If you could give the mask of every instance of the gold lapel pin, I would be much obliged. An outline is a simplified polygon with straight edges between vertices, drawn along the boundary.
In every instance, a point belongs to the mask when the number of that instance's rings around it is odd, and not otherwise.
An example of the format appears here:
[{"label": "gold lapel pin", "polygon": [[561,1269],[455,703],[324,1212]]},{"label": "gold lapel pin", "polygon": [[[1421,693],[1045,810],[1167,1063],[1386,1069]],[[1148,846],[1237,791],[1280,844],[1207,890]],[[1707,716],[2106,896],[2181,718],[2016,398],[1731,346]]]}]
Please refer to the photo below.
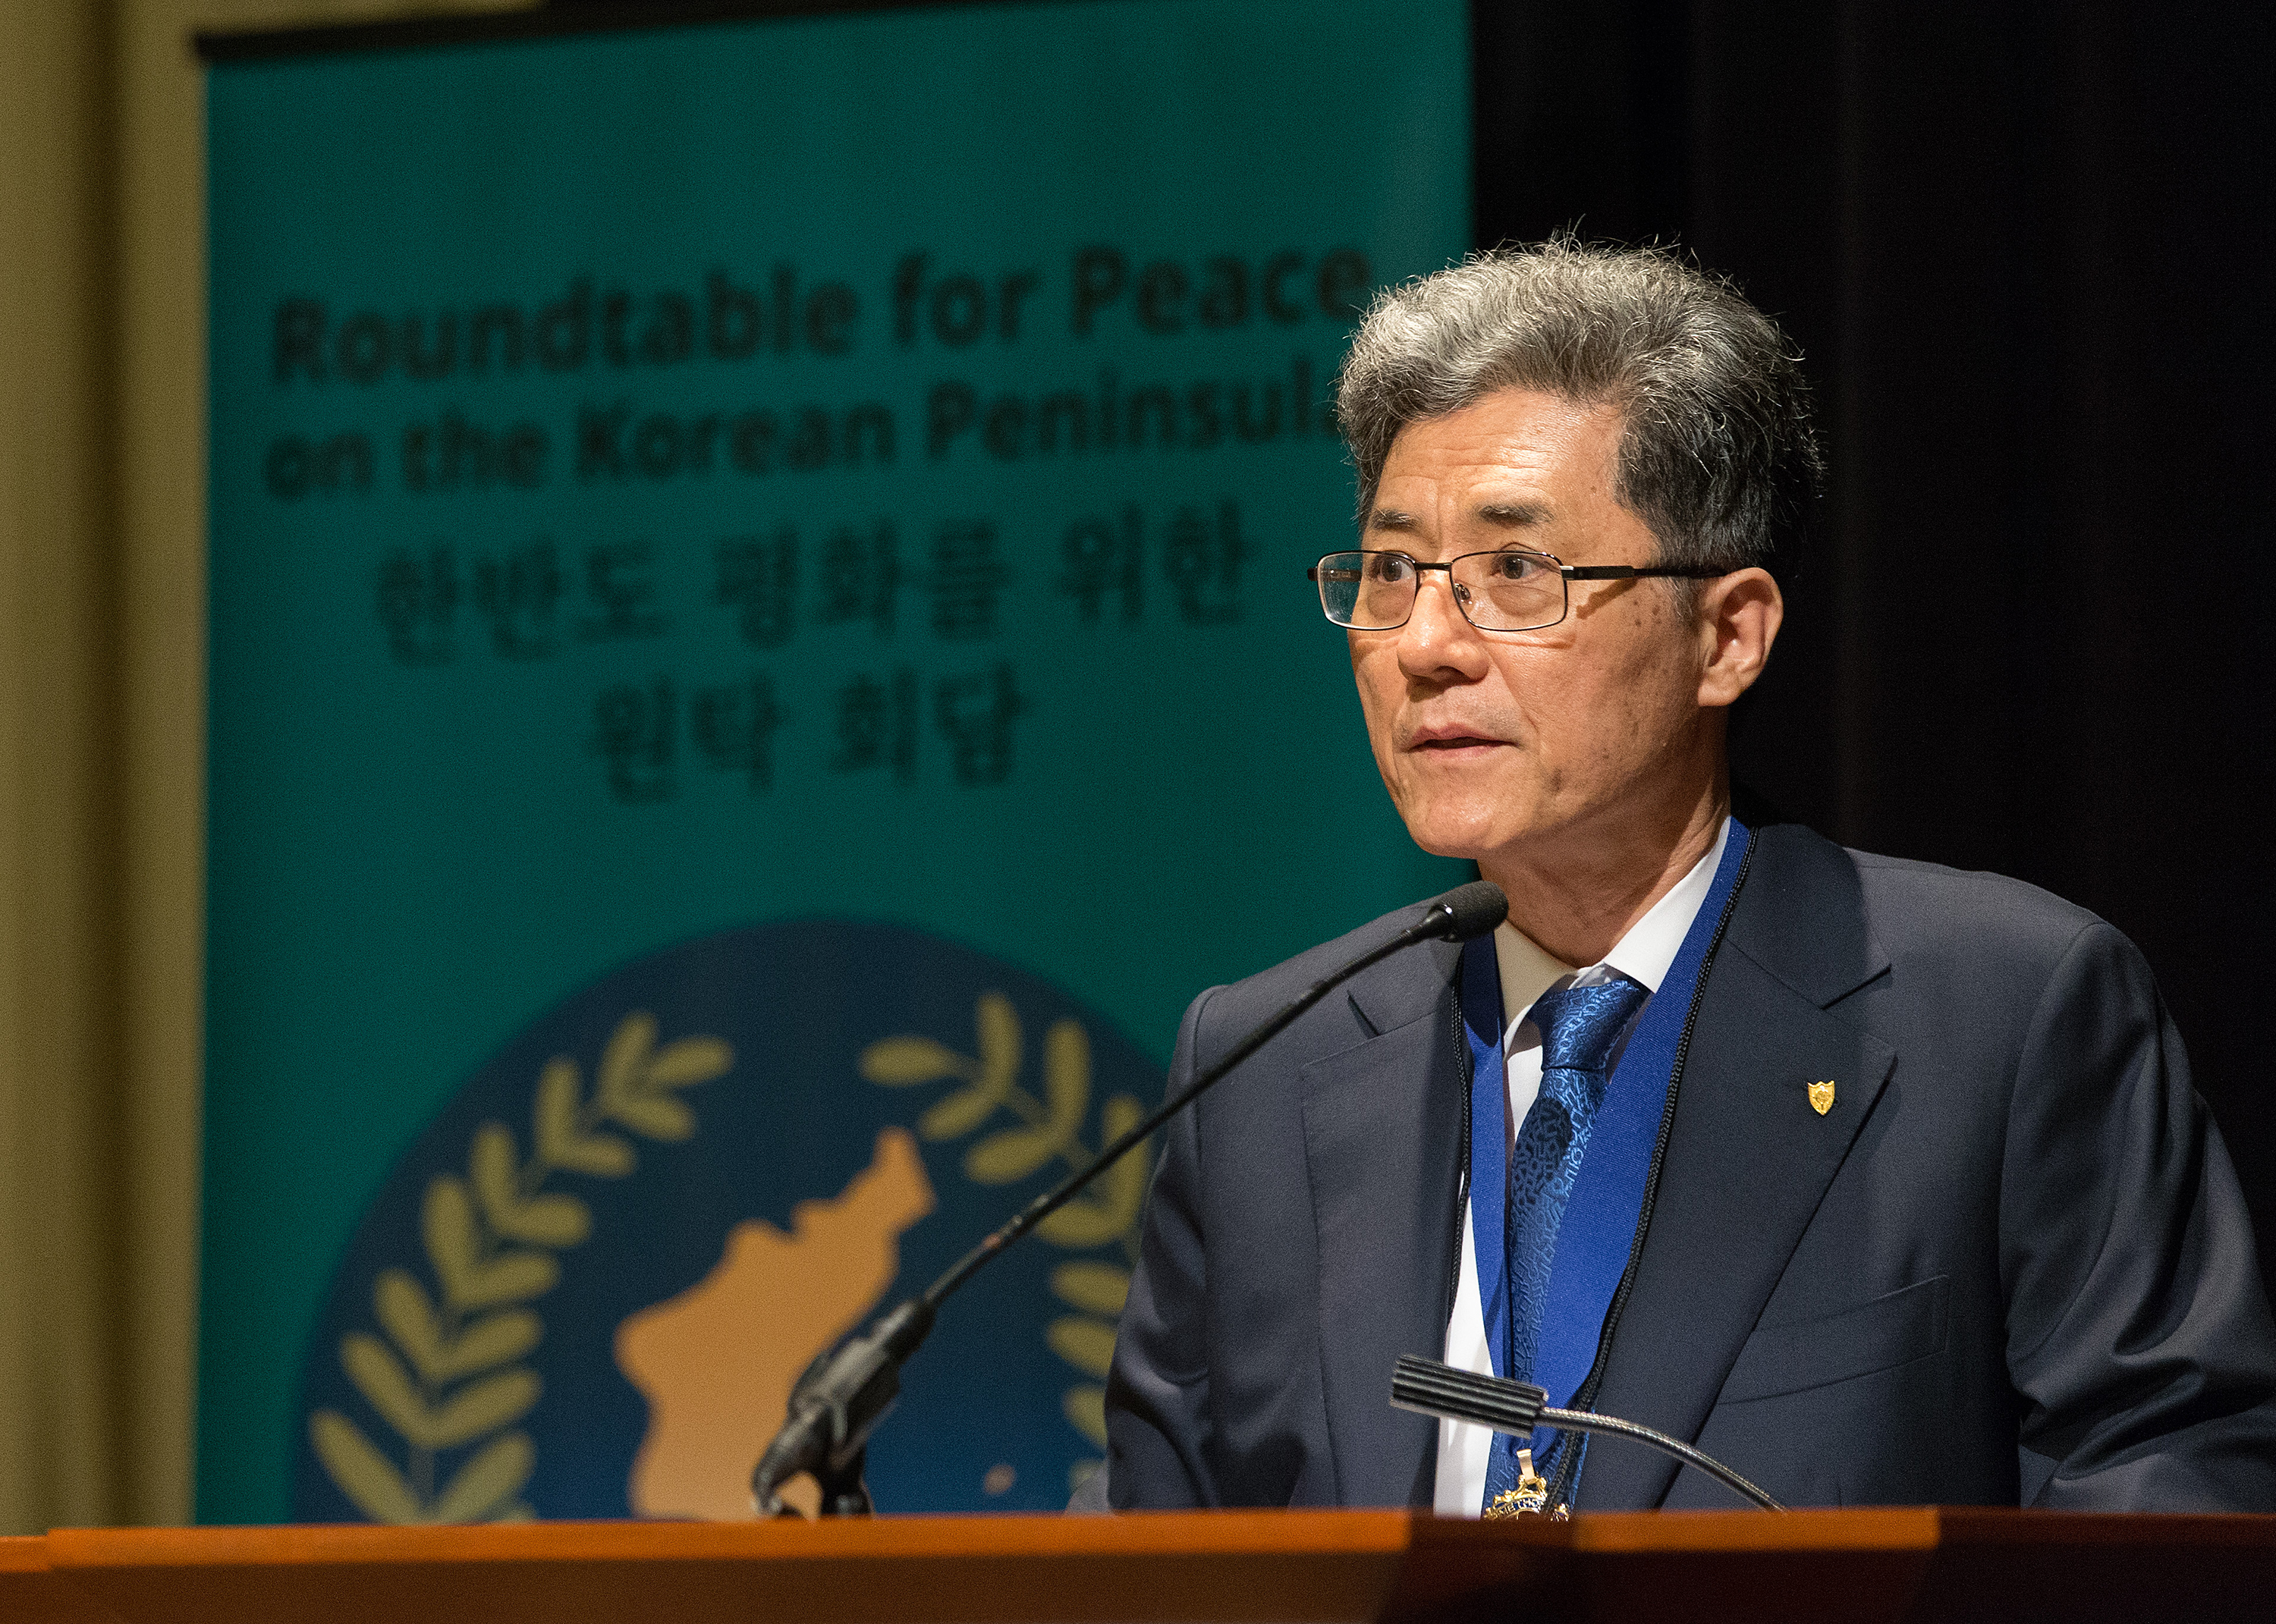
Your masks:
[{"label": "gold lapel pin", "polygon": [[1817,1114],[1825,1116],[1834,1104],[1836,1084],[1832,1079],[1810,1083],[1807,1091],[1809,1104]]}]

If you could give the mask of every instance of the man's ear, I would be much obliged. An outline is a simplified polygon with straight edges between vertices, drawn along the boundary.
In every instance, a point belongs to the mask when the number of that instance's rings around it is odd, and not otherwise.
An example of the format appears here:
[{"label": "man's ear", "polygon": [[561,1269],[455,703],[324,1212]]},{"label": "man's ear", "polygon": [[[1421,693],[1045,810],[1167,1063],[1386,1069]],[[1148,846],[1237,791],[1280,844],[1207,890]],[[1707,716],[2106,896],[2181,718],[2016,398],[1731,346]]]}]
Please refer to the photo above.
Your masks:
[{"label": "man's ear", "polygon": [[1783,596],[1775,580],[1764,569],[1751,566],[1704,582],[1700,595],[1697,621],[1703,662],[1697,699],[1703,708],[1726,708],[1759,679],[1784,618]]}]

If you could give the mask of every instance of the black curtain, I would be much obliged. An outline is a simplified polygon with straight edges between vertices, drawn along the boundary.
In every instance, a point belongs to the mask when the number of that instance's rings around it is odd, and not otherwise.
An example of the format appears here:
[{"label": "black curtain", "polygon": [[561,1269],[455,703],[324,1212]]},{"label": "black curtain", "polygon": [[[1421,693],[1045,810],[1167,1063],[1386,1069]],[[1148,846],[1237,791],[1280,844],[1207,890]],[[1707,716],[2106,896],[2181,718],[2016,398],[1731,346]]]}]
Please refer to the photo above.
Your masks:
[{"label": "black curtain", "polygon": [[1771,672],[1734,744],[1738,776],[1789,814],[1855,847],[2021,877],[2098,913],[2141,945],[2155,969],[2256,1210],[2264,1272],[2276,1263],[2276,1089],[2271,1087],[2272,791],[2276,791],[2276,687],[2268,672],[2276,592],[2267,476],[2275,428],[2269,157],[2276,144],[2265,23],[2257,7],[2097,4],[1752,4],[1476,0],[1477,237],[1484,244],[1577,226],[1585,236],[1680,241],[1784,322],[1805,352],[1832,469],[1832,490]]}]

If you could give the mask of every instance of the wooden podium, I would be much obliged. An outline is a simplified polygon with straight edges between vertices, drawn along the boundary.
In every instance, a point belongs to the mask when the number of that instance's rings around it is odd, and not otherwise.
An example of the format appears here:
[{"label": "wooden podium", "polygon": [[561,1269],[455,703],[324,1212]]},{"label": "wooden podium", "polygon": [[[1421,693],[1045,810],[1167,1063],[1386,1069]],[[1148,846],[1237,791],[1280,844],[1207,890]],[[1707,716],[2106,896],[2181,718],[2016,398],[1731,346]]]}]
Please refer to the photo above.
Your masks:
[{"label": "wooden podium", "polygon": [[2276,1618],[2276,1517],[2122,1516],[1922,1508],[1838,1512],[1582,1514],[1570,1522],[1487,1524],[1397,1512],[1196,1513],[1096,1517],[910,1517],[818,1524],[562,1523],[418,1529],[337,1527],[57,1530],[45,1537],[0,1540],[0,1620],[11,1624],[1248,1624],[1635,1620],[2056,1620],[2151,1615],[2185,1620]]}]

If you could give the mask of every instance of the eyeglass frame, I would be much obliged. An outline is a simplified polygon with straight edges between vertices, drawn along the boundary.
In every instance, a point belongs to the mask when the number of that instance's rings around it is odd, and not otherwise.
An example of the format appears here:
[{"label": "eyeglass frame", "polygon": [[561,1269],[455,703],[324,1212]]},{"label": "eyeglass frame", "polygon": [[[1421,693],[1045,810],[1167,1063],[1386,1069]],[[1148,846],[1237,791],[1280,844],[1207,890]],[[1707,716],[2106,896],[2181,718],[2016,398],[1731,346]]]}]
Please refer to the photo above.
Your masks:
[{"label": "eyeglass frame", "polygon": [[[1328,614],[1324,594],[1321,603],[1324,617],[1342,630],[1373,632],[1400,630],[1411,620],[1415,603],[1420,601],[1421,573],[1436,570],[1447,573],[1451,598],[1467,623],[1483,635],[1512,634],[1550,628],[1562,623],[1571,613],[1570,583],[1574,581],[1665,578],[1701,580],[1718,579],[1735,572],[1728,567],[1605,565],[1579,566],[1567,565],[1554,555],[1536,550],[1506,548],[1466,553],[1438,563],[1425,563],[1400,550],[1342,549],[1324,555],[1307,570],[1307,578],[1321,587],[1320,570],[1330,558],[1346,556],[1402,558],[1419,573],[1407,616],[1392,626],[1359,626],[1339,622]],[[1453,566],[1473,557],[1496,558],[1512,555],[1538,559],[1554,566],[1560,579],[1562,607],[1557,618],[1529,626],[1490,628],[1481,626],[1471,618],[1460,595],[1452,591]]]}]

